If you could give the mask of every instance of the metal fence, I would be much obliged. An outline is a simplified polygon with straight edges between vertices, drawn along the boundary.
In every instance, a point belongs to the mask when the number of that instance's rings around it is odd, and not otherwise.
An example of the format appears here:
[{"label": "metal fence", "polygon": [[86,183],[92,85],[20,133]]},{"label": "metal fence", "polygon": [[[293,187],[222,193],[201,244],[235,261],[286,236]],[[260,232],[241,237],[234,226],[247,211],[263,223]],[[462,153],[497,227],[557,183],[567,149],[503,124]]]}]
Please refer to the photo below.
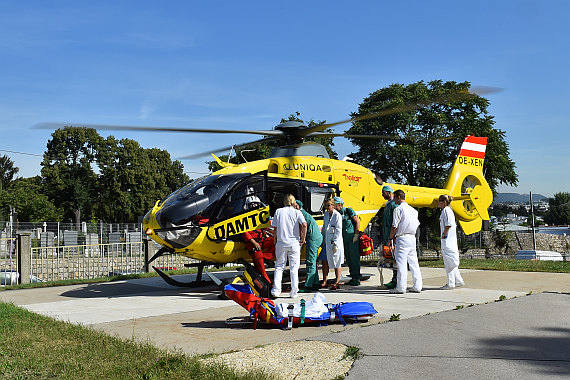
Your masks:
[{"label": "metal fence", "polygon": [[17,282],[18,265],[17,264],[17,257],[16,238],[0,238],[0,285],[11,284]]},{"label": "metal fence", "polygon": [[[486,253],[481,231],[470,235],[465,235],[461,230],[457,230],[458,245],[463,256],[469,258],[485,258],[490,255]],[[441,257],[441,253],[439,235],[432,236],[429,229],[424,229],[417,237],[416,244],[419,257],[430,258],[437,258]],[[364,232],[373,239],[374,245],[374,253],[361,258],[365,261],[376,261],[381,257],[382,239],[380,236],[381,232],[380,228],[370,223],[364,231]],[[502,255],[491,255],[494,257],[502,257]]]},{"label": "metal fence", "polygon": [[[151,257],[158,248],[153,241],[143,241],[124,243],[88,244],[68,246],[32,247],[29,243],[23,245],[29,247],[26,259],[22,261],[21,254],[26,255],[26,252],[19,252],[19,243],[22,238],[30,240],[28,235],[21,235],[16,239],[0,239],[0,285],[13,285],[28,281],[19,281],[20,272],[30,277],[30,282],[41,282],[77,279],[87,279],[102,278],[128,274],[143,273],[145,269],[145,259]],[[152,265],[162,270],[177,270],[184,269],[186,264],[193,264],[199,261],[175,254],[173,255],[164,255],[153,261]],[[19,262],[26,263],[24,268],[19,268]]]},{"label": "metal fence", "polygon": [[139,223],[106,223],[102,222],[92,223],[83,222],[79,223],[45,222],[16,222],[0,221],[0,238],[16,238],[18,234],[29,233],[31,236],[33,245],[46,247],[51,246],[93,244],[95,237],[98,243],[116,243],[133,241],[133,239],[140,241],[143,237],[142,225]]},{"label": "metal fence", "polygon": [[[28,236],[29,242],[27,246],[29,259],[25,262],[26,268],[20,268],[18,262],[19,254],[19,238],[7,237],[7,225],[0,222],[0,230],[4,227],[4,235],[0,239],[0,285],[10,285],[18,283],[18,275],[25,269],[26,277],[30,275],[30,282],[57,281],[61,280],[102,278],[125,274],[142,273],[145,269],[145,257],[151,257],[159,247],[152,241],[142,240],[139,224],[122,225],[97,223],[76,225],[59,223],[39,223],[26,225],[26,230],[20,229],[20,236]],[[163,255],[151,264],[162,270],[182,270],[186,264],[194,264],[200,261],[177,255]],[[480,233],[467,236],[458,231],[459,246],[469,251],[469,257],[486,257]],[[418,236],[418,255],[426,257],[440,257],[439,246],[424,237]],[[361,259],[375,261],[380,257],[381,242],[378,229],[371,225],[365,231],[374,241],[375,251]],[[38,233],[29,233],[29,229]],[[64,244],[74,242],[76,244]]]}]

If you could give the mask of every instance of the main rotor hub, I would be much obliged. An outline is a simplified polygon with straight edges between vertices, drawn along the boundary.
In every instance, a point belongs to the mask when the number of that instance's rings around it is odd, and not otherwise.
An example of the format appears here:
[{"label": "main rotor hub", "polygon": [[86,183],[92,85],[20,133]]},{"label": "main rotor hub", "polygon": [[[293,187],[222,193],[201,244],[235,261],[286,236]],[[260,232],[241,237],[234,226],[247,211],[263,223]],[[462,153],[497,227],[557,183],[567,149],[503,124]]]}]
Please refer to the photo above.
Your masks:
[{"label": "main rotor hub", "polygon": [[306,135],[305,131],[308,127],[301,122],[295,121],[288,121],[278,125],[273,128],[282,132],[288,146],[289,145],[299,144],[303,142]]}]

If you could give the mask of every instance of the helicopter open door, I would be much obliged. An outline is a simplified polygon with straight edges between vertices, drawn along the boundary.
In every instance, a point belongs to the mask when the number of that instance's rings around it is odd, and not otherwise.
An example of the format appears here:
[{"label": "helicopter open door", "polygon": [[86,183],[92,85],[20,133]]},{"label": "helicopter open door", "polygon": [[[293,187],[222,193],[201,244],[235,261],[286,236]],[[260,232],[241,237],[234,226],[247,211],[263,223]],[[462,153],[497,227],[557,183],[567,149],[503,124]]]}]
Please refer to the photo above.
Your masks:
[{"label": "helicopter open door", "polygon": [[273,177],[269,176],[267,186],[271,212],[272,217],[276,208],[282,207],[282,199],[285,194],[292,194],[298,200],[302,200],[304,209],[310,214],[314,216],[316,220],[322,219],[324,211],[323,205],[325,200],[330,198],[339,193],[338,189],[333,185],[325,183],[316,183],[311,181],[301,180],[296,180],[289,178]]}]

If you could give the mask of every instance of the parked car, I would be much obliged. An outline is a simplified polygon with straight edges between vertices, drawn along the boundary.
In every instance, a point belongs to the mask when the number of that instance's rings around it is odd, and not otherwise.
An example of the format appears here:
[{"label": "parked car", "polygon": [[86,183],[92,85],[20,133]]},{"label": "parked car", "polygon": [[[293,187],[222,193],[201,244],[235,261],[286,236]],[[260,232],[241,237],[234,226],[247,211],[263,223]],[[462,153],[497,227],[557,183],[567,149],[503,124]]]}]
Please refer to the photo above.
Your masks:
[{"label": "parked car", "polygon": [[[19,276],[18,272],[14,271],[0,270],[0,286],[11,285],[17,285]],[[31,282],[34,283],[46,282],[46,281],[34,275],[31,275]]]}]

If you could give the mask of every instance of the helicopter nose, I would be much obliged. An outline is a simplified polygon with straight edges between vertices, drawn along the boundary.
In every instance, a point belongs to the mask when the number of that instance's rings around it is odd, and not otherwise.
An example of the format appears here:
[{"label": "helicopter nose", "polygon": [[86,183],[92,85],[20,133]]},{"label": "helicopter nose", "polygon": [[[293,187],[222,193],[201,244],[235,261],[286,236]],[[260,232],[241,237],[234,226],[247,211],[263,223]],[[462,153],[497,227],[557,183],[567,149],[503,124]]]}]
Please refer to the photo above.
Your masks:
[{"label": "helicopter nose", "polygon": [[158,203],[158,201],[153,208],[147,212],[143,218],[142,223],[143,229],[147,235],[151,236],[154,232],[154,230],[160,228],[160,226],[157,222],[155,217]]}]

